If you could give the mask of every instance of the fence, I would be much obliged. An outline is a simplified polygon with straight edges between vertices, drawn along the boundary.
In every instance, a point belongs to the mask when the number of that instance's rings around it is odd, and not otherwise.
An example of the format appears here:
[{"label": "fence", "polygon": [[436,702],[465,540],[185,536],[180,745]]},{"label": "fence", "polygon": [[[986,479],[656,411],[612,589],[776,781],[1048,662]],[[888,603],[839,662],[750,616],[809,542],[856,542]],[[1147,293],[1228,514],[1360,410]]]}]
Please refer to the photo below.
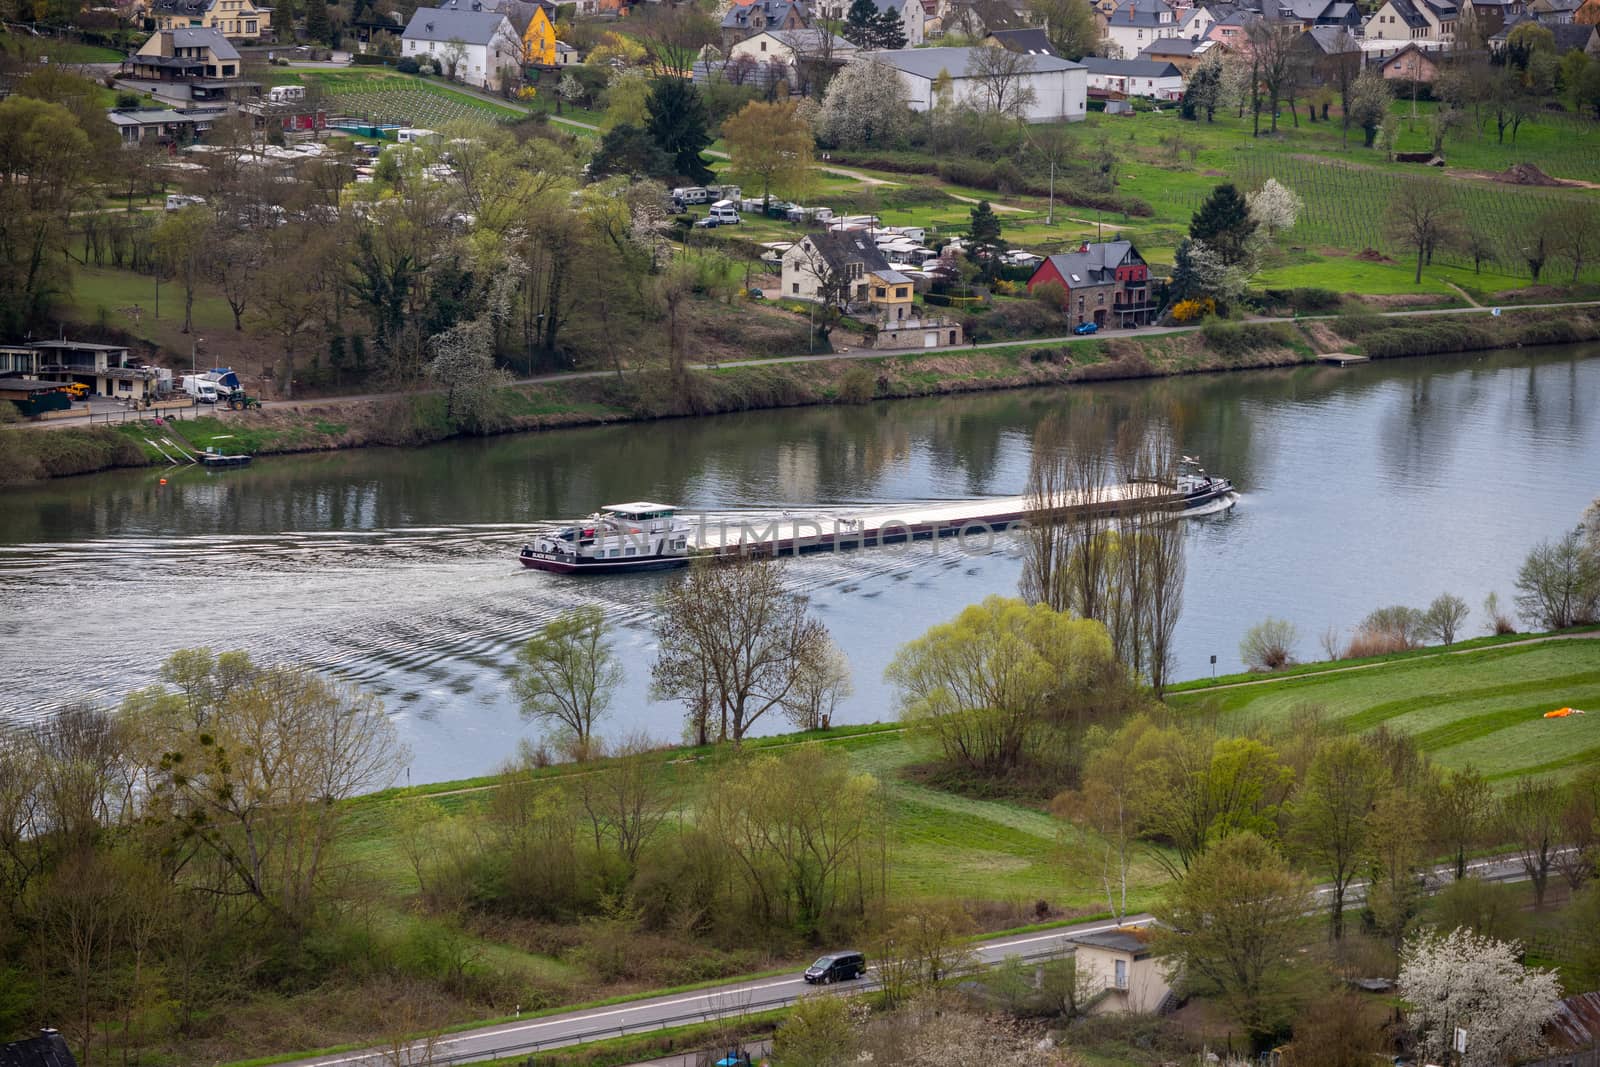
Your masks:
[{"label": "fence", "polygon": [[89,415],[90,424],[117,424],[129,422],[152,422],[158,424],[169,421],[180,421],[185,418],[193,420],[199,417],[198,405],[189,405],[184,407],[168,408],[132,408],[110,409],[99,411],[90,410]]}]

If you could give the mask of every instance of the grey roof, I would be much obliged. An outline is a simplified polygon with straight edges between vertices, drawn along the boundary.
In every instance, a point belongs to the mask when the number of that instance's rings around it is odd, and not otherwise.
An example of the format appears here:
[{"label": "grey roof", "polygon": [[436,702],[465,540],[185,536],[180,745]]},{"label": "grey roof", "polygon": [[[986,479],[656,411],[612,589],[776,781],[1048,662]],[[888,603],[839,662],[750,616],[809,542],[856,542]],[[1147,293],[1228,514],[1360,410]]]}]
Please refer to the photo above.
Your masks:
[{"label": "grey roof", "polygon": [[1080,61],[1090,74],[1098,74],[1121,77],[1165,78],[1172,77],[1181,77],[1181,72],[1173,63],[1150,60],[1131,60],[1109,59],[1101,57],[1086,56]]},{"label": "grey roof", "polygon": [[[979,48],[938,47],[934,48],[916,48],[864,53],[870,58],[907,73],[933,81],[946,71],[953,77],[967,77],[976,73],[972,67],[973,55]],[[1033,72],[1039,73],[1081,69],[1083,65],[1054,56],[1031,56]]]},{"label": "grey roof", "polygon": [[892,270],[873,270],[872,272],[878,279],[891,284],[911,284],[911,279],[902,273]]},{"label": "grey roof", "polygon": [[1173,37],[1171,38],[1161,38],[1148,44],[1138,55],[1143,58],[1154,56],[1188,56],[1193,54],[1204,46],[1213,43],[1206,39]]},{"label": "grey roof", "polygon": [[76,1067],[76,1062],[64,1039],[55,1030],[44,1030],[39,1036],[15,1042],[0,1044],[0,1067]]},{"label": "grey roof", "polygon": [[241,56],[220,30],[213,28],[189,27],[157,32],[161,34],[170,34],[174,48],[210,48],[218,59],[227,60],[237,60]]},{"label": "grey roof", "polygon": [[[58,381],[44,381],[8,376],[0,376],[0,392],[42,392],[59,391],[65,383]],[[0,1046],[0,1063],[6,1063],[4,1046]]]},{"label": "grey roof", "polygon": [[831,37],[831,49],[834,55],[856,51],[856,46],[847,40],[819,28],[810,28],[798,30],[766,30],[766,34],[795,51],[822,53],[824,40]]},{"label": "grey roof", "polygon": [[29,347],[37,350],[52,349],[61,349],[81,351],[126,352],[129,346],[67,340],[47,340],[30,343]]},{"label": "grey roof", "polygon": [[1388,4],[1392,7],[1398,17],[1411,29],[1420,29],[1429,25],[1428,21],[1412,4],[1409,0],[1388,0]]},{"label": "grey roof", "polygon": [[1576,50],[1585,50],[1596,30],[1595,26],[1582,24],[1571,23],[1546,26],[1553,34],[1556,51],[1560,54]]},{"label": "grey roof", "polygon": [[1131,254],[1137,256],[1131,243],[1126,240],[1098,243],[1088,243],[1086,250],[1048,256],[1047,262],[1053,265],[1070,286],[1108,284],[1113,281],[1115,268]]},{"label": "grey roof", "polygon": [[1325,55],[1336,55],[1362,52],[1360,44],[1346,27],[1339,26],[1316,26],[1302,34],[1301,43]]},{"label": "grey roof", "polygon": [[998,44],[1010,51],[1024,54],[1058,56],[1050,42],[1047,34],[1042,28],[1030,27],[1031,28],[990,30],[989,37],[994,39]]},{"label": "grey roof", "polygon": [[1151,947],[1143,940],[1133,933],[1120,930],[1109,930],[1100,932],[1075,935],[1068,938],[1073,944],[1085,945],[1127,952],[1139,956],[1148,955]]},{"label": "grey roof", "polygon": [[721,24],[722,28],[739,29],[752,28],[752,16],[759,13],[764,25],[780,24],[787,20],[790,9],[796,9],[803,25],[809,26],[812,20],[806,6],[796,0],[755,0],[748,4],[734,4],[723,17]]},{"label": "grey roof", "polygon": [[[199,118],[171,109],[131,109],[109,111],[107,117],[112,124],[119,126],[143,126],[164,123],[192,123],[217,117],[209,114]],[[81,348],[85,346],[75,344],[70,347]]]},{"label": "grey roof", "polygon": [[403,33],[403,39],[438,41],[443,42],[455,40],[474,45],[488,45],[504,23],[509,23],[504,15],[491,12],[438,8],[418,7]]},{"label": "grey roof", "polygon": [[215,0],[156,0],[151,9],[153,14],[193,17],[201,15],[212,6]]},{"label": "grey roof", "polygon": [[990,33],[999,30],[1016,30],[1026,28],[1026,22],[1011,5],[997,0],[971,0],[968,6]]},{"label": "grey roof", "polygon": [[888,270],[888,260],[865,231],[829,231],[810,234],[806,237],[832,269],[837,269],[853,261],[860,261],[864,271],[880,272]]}]

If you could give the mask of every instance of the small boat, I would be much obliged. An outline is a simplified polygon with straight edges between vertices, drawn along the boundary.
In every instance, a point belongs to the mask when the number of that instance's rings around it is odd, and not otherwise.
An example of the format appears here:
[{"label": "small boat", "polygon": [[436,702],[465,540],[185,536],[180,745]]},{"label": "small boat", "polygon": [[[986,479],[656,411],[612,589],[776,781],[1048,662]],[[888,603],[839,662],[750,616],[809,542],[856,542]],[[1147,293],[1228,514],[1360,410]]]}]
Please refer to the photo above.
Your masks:
[{"label": "small boat", "polygon": [[1237,494],[1230,479],[1217,477],[1207,473],[1195,457],[1182,456],[1180,472],[1176,480],[1176,488],[1184,510],[1200,507],[1225,498],[1231,498]]},{"label": "small boat", "polygon": [[680,567],[688,562],[691,525],[678,515],[676,506],[645,502],[608,505],[581,523],[539,537],[522,547],[518,557],[523,567],[561,573],[621,573]]},{"label": "small boat", "polygon": [[246,454],[228,455],[209,448],[204,452],[198,455],[199,462],[208,469],[245,467],[251,463],[253,457]]}]

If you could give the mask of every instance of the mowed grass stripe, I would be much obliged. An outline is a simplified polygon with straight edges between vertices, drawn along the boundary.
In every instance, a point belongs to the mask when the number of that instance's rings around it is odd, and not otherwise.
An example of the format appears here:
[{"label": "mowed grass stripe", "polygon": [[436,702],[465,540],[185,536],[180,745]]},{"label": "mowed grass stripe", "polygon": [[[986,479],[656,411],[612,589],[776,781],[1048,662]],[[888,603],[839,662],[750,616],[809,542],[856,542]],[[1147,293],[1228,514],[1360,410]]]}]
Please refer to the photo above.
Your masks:
[{"label": "mowed grass stripe", "polygon": [[[1461,718],[1440,726],[1417,732],[1413,735],[1419,747],[1426,751],[1432,751],[1466,743],[1499,731],[1538,719],[1543,721],[1543,714],[1556,706],[1549,699],[1538,703],[1515,708],[1507,708]],[[1592,703],[1600,698],[1600,685],[1569,691],[1562,697],[1575,704]],[[1593,679],[1600,683],[1600,673]]]},{"label": "mowed grass stripe", "polygon": [[1593,746],[1547,762],[1514,769],[1500,771],[1486,776],[1486,780],[1494,782],[1523,777],[1534,777],[1561,772],[1593,763],[1600,763],[1600,746]]},{"label": "mowed grass stripe", "polygon": [[[1365,732],[1388,720],[1430,708],[1479,702],[1527,695],[1531,692],[1554,691],[1600,685],[1600,670],[1545,679],[1533,687],[1528,682],[1514,682],[1463,690],[1437,695],[1421,696],[1380,704],[1340,719],[1340,725],[1350,732]],[[1419,733],[1419,739],[1432,730]]]}]

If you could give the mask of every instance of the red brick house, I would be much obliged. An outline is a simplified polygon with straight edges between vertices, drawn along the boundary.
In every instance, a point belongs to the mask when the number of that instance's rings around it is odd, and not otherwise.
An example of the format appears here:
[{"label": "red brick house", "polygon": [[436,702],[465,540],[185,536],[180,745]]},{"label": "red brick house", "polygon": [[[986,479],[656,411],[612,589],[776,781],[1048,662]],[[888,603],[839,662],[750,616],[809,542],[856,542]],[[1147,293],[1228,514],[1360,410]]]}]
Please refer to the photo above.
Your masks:
[{"label": "red brick house", "polygon": [[1085,242],[1077,251],[1048,257],[1036,270],[1027,283],[1030,292],[1040,285],[1050,282],[1061,283],[1067,294],[1065,309],[1074,324],[1092,321],[1102,328],[1146,325],[1155,318],[1157,309],[1150,296],[1148,266],[1129,241],[1113,241],[1100,243]]}]

